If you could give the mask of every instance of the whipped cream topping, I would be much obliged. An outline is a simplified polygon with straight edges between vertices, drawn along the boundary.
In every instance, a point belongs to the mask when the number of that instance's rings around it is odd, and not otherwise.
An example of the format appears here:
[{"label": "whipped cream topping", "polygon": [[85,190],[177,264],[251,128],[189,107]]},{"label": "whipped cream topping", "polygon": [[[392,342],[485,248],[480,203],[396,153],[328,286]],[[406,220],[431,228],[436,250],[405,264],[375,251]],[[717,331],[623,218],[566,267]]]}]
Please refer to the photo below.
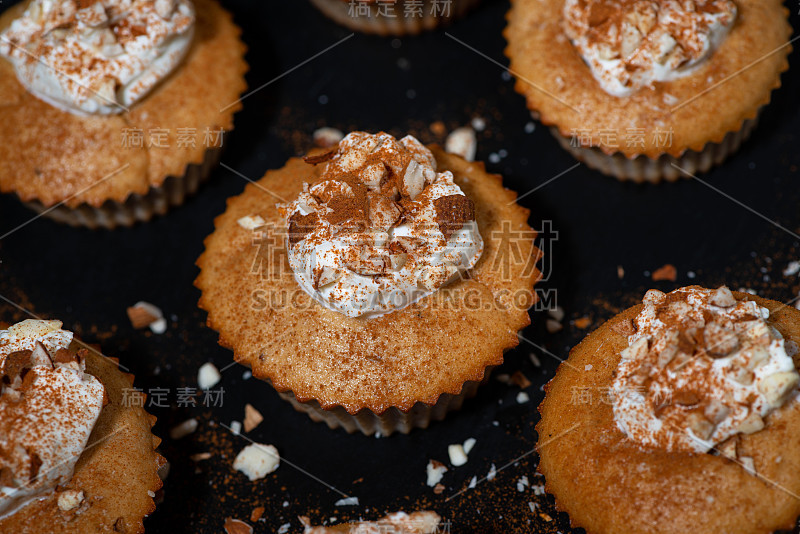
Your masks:
[{"label": "whipped cream topping", "polygon": [[0,517],[10,514],[31,501],[60,485],[65,485],[72,477],[75,465],[86,446],[90,435],[104,404],[104,387],[97,379],[85,373],[85,364],[81,352],[76,353],[69,350],[73,336],[71,332],[62,330],[60,321],[26,320],[0,332]]},{"label": "whipped cream topping", "polygon": [[628,96],[653,83],[671,81],[692,73],[717,49],[728,34],[737,17],[737,8],[733,0],[566,0],[564,7],[564,27],[566,33],[603,89],[609,94],[620,97]]},{"label": "whipped cream topping", "polygon": [[712,290],[691,286],[665,294],[656,290],[649,290],[644,298],[644,307],[631,325],[623,325],[629,332],[629,347],[623,350],[613,386],[613,409],[617,427],[631,439],[643,445],[674,451],[706,452],[738,434],[750,434],[763,429],[765,417],[791,399],[796,399],[800,380],[792,358],[797,352],[797,344],[784,338],[769,322],[770,311],[750,300],[737,301],[727,286]]},{"label": "whipped cream topping", "polygon": [[328,162],[320,180],[313,185],[305,184],[303,191],[295,201],[280,207],[287,219],[289,263],[300,286],[322,305],[351,317],[374,317],[401,309],[436,291],[476,265],[483,251],[483,242],[475,220],[473,203],[454,182],[452,172],[436,172],[437,165],[433,154],[411,135],[398,140],[386,133],[371,134],[355,131],[344,138],[337,149],[320,157],[306,159],[313,164]]},{"label": "whipped cream topping", "polygon": [[13,63],[18,79],[32,94],[58,108],[78,115],[95,114],[109,115],[121,113],[145,96],[177,67],[190,48],[193,36],[195,17],[193,4],[188,0],[33,0],[21,18],[15,20],[7,30],[0,35],[0,53]]}]

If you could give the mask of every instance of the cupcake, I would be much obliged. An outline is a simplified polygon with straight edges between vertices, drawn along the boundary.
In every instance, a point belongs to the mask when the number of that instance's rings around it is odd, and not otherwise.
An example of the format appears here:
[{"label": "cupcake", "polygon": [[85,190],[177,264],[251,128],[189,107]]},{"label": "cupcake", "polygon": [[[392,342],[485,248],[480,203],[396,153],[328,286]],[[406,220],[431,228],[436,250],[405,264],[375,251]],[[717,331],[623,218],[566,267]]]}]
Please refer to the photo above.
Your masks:
[{"label": "cupcake", "polygon": [[540,408],[539,439],[540,469],[559,509],[568,512],[573,525],[592,533],[630,532],[769,533],[794,527],[800,512],[800,478],[800,405],[798,401],[800,312],[790,306],[743,293],[734,293],[725,287],[713,290],[690,286],[665,294],[656,290],[647,291],[642,304],[626,310],[595,331],[576,347],[546,389],[546,397]]},{"label": "cupcake", "polygon": [[516,90],[525,96],[533,115],[547,125],[563,147],[586,165],[622,180],[658,182],[707,171],[737,150],[755,128],[760,110],[770,102],[772,90],[780,87],[780,76],[788,67],[790,26],[781,0],[695,0],[684,2],[665,0],[513,0],[505,33],[511,70],[517,77]]},{"label": "cupcake", "polygon": [[219,156],[225,132],[233,128],[233,114],[240,108],[239,95],[247,88],[243,77],[248,67],[243,58],[245,48],[230,15],[213,0],[104,0],[85,2],[74,0],[32,0],[9,8],[0,18],[0,186],[1,192],[14,193],[25,203],[51,218],[72,225],[111,228],[146,220],[184,202],[208,176]]},{"label": "cupcake", "polygon": [[481,0],[310,0],[318,9],[332,20],[354,31],[385,36],[390,35],[397,36],[417,34],[426,30],[430,30],[449,23],[454,19],[462,16],[478,4]]},{"label": "cupcake", "polygon": [[391,434],[425,426],[461,406],[494,367],[502,362],[504,352],[518,344],[517,332],[530,323],[528,308],[533,304],[538,250],[532,245],[535,234],[527,224],[528,211],[515,203],[516,194],[502,187],[500,176],[487,174],[482,163],[470,163],[435,146],[426,147],[410,135],[398,141],[390,135],[353,132],[328,152],[318,151],[303,159],[291,159],[284,168],[271,172],[229,202],[198,261],[201,272],[195,284],[203,291],[199,306],[208,312],[208,324],[220,333],[220,344],[233,350],[236,361],[251,368],[254,376],[269,382],[295,407],[317,421],[352,432]]},{"label": "cupcake", "polygon": [[435,512],[416,512],[409,514],[402,512],[398,512],[389,515],[377,521],[351,523],[332,526],[311,526],[307,518],[300,517],[305,526],[304,534],[368,534],[372,533],[391,534],[435,534],[441,532],[440,527],[441,519]]},{"label": "cupcake", "polygon": [[144,397],[132,387],[132,377],[121,372],[115,362],[73,340],[73,333],[61,329],[61,321],[26,320],[0,332],[0,532],[21,533],[144,532],[142,519],[155,510],[153,497],[162,484],[157,472],[165,460],[154,451],[160,440],[150,433],[155,420],[142,409]]}]

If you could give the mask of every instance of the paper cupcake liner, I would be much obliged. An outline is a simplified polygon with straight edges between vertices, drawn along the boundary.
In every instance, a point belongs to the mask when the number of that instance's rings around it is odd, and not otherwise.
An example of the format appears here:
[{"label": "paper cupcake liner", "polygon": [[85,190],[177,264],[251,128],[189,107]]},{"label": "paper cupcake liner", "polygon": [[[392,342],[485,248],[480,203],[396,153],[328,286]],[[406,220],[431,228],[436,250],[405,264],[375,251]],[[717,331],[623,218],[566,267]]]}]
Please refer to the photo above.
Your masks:
[{"label": "paper cupcake liner", "polygon": [[205,151],[204,161],[199,164],[189,164],[184,175],[180,177],[170,176],[159,187],[153,187],[145,194],[131,194],[123,201],[108,200],[100,206],[94,206],[84,203],[73,208],[62,204],[52,208],[48,208],[38,201],[25,202],[25,205],[42,215],[58,222],[75,227],[101,228],[112,229],[120,226],[129,227],[138,222],[145,222],[157,215],[164,215],[170,208],[182,205],[187,197],[196,193],[200,185],[207,180],[219,161],[222,148],[210,148]]},{"label": "paper cupcake liner", "polygon": [[714,166],[719,165],[740,148],[741,144],[747,140],[758,123],[758,117],[744,121],[739,131],[727,133],[721,143],[708,143],[701,152],[689,150],[679,157],[664,154],[655,159],[640,155],[632,159],[619,152],[610,156],[597,147],[581,147],[572,146],[572,140],[562,135],[555,126],[551,131],[563,148],[589,167],[623,181],[658,183],[664,180],[673,182],[681,178],[689,178],[689,174],[694,175],[707,172]]},{"label": "paper cupcake liner", "polygon": [[[316,7],[332,20],[354,31],[385,36],[390,35],[400,36],[417,34],[423,31],[433,29],[465,14],[478,4],[481,0],[420,0],[412,2],[407,0],[396,0],[396,2],[381,2],[358,0],[310,0]],[[387,4],[391,10],[387,13]]]},{"label": "paper cupcake liner", "polygon": [[461,393],[456,395],[444,393],[433,406],[418,401],[408,412],[393,407],[381,414],[377,414],[368,409],[363,409],[352,416],[341,405],[330,409],[325,409],[315,400],[300,402],[291,391],[280,393],[281,398],[289,403],[299,412],[306,413],[314,422],[324,422],[332,429],[341,428],[351,434],[359,431],[368,436],[377,435],[388,436],[396,432],[407,434],[416,428],[426,429],[432,421],[441,421],[451,412],[461,408],[465,400],[474,397],[477,393],[479,386],[486,382],[494,367],[487,367],[482,381],[467,381],[462,387]]}]

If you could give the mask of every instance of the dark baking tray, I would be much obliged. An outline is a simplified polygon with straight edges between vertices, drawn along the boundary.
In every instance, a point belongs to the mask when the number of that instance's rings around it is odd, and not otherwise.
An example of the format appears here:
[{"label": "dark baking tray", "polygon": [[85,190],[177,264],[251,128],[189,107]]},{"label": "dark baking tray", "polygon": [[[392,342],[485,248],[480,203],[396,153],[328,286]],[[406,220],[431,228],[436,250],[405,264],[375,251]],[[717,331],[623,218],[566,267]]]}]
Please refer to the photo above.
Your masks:
[{"label": "dark baking tray", "polygon": [[[217,345],[217,334],[205,327],[205,314],[196,308],[195,261],[228,197],[241,193],[247,180],[221,167],[206,186],[180,209],[149,223],[110,232],[68,228],[40,218],[0,239],[2,319],[10,321],[27,317],[16,305],[44,317],[57,318],[130,368],[142,389],[168,388],[168,407],[149,407],[159,420],[154,432],[165,438],[161,450],[172,464],[161,504],[146,524],[148,532],[221,532],[226,516],[247,520],[255,506],[267,509],[255,532],[274,532],[287,522],[299,533],[299,514],[318,522],[373,518],[395,510],[434,509],[450,522],[452,532],[568,532],[568,517],[555,511],[551,499],[515,487],[521,475],[536,485],[535,431],[542,386],[554,375],[558,362],[583,336],[621,308],[634,304],[650,286],[665,290],[692,283],[752,288],[767,297],[787,302],[798,294],[800,279],[782,274],[788,262],[798,258],[800,190],[797,186],[800,70],[789,70],[752,139],[725,164],[697,180],[648,187],[621,183],[580,166],[546,185],[542,184],[576,164],[540,124],[530,133],[530,117],[507,72],[502,33],[508,2],[490,1],[448,29],[400,39],[356,35],[302,66],[297,66],[351,34],[323,17],[307,1],[267,2],[226,0],[249,45],[250,88],[265,87],[246,99],[222,162],[252,180],[311,147],[311,133],[320,126],[413,134],[427,142],[444,140],[429,129],[435,120],[452,129],[480,116],[487,126],[479,135],[478,158],[521,194],[537,189],[520,201],[532,211],[531,225],[546,230],[543,240],[546,279],[538,286],[547,305],[557,303],[567,311],[562,332],[547,334],[542,304],[533,314],[534,324],[523,333],[536,347],[524,341],[495,374],[521,370],[531,381],[529,404],[516,403],[519,388],[493,380],[458,413],[424,431],[378,439],[331,430],[290,409],[268,385],[243,378],[244,369],[236,364],[223,373],[224,402],[221,407],[177,407],[176,387],[195,387],[198,366],[209,360],[222,369],[232,362],[231,354]],[[234,456],[247,442],[219,426],[242,418],[245,402],[263,412],[266,421],[248,435],[253,440],[276,445],[286,461],[273,475],[253,484],[230,467]],[[478,441],[467,464],[445,474],[446,491],[437,496],[425,484],[425,466],[430,458],[447,462],[447,446],[474,436]],[[124,310],[140,299],[158,304],[171,320],[166,334],[159,336],[132,330]],[[30,221],[33,214],[11,196],[0,197],[0,236]],[[169,429],[191,416],[202,420],[198,433],[178,441],[167,439]],[[651,282],[649,273],[668,262],[678,268],[677,282]],[[452,497],[489,472],[492,463],[500,470],[494,480]],[[340,492],[360,498],[358,507],[335,507]],[[190,455],[208,450],[214,456],[206,462],[192,463]],[[791,2],[792,24],[798,25],[798,4]],[[591,321],[586,329],[570,323],[585,316]],[[542,367],[534,367],[529,354],[537,355]],[[489,60],[450,37],[468,43]]]}]

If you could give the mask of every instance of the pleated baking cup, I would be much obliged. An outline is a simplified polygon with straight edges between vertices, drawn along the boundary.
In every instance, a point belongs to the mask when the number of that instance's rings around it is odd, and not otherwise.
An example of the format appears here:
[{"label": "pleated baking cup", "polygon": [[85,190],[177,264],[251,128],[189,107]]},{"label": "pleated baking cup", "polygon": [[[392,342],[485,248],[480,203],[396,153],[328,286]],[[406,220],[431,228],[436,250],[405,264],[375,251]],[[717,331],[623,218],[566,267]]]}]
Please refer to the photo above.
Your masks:
[{"label": "pleated baking cup", "polygon": [[480,0],[418,0],[414,1],[402,0],[391,1],[359,0],[310,0],[313,4],[329,18],[341,25],[358,32],[388,36],[414,35],[424,31],[433,29],[463,15],[480,3]]},{"label": "pleated baking cup", "polygon": [[140,222],[147,222],[157,215],[164,215],[172,208],[182,205],[188,197],[194,194],[202,183],[207,181],[212,171],[218,163],[222,152],[222,148],[208,148],[205,153],[203,162],[199,164],[188,164],[184,175],[180,177],[171,176],[166,178],[160,186],[151,188],[146,194],[131,194],[123,201],[106,200],[101,206],[94,206],[84,203],[72,208],[60,203],[53,207],[47,207],[37,200],[23,203],[41,215],[61,223],[76,227],[113,229],[117,227],[128,227]]},{"label": "pleated baking cup", "polygon": [[702,151],[688,150],[678,158],[664,153],[655,159],[642,155],[631,158],[619,152],[609,155],[596,147],[574,146],[573,139],[562,135],[555,126],[550,129],[562,147],[577,159],[591,168],[623,181],[658,183],[662,181],[674,182],[680,178],[686,178],[709,171],[712,167],[719,165],[740,148],[741,144],[750,137],[758,122],[758,117],[744,121],[740,130],[728,133],[720,143],[708,143]]},{"label": "pleated baking cup", "polygon": [[467,381],[462,387],[461,393],[457,395],[445,393],[441,395],[436,403],[432,405],[419,402],[406,412],[393,406],[381,414],[377,414],[368,409],[363,409],[352,415],[342,406],[336,406],[330,409],[325,409],[315,400],[299,401],[291,391],[280,393],[281,398],[289,403],[299,412],[306,413],[314,422],[324,422],[331,429],[341,428],[351,434],[359,431],[368,436],[378,435],[389,436],[394,433],[409,434],[414,428],[425,429],[434,421],[441,421],[451,412],[460,410],[465,400],[475,397],[479,387],[487,381],[494,367],[487,367],[482,381]]}]

